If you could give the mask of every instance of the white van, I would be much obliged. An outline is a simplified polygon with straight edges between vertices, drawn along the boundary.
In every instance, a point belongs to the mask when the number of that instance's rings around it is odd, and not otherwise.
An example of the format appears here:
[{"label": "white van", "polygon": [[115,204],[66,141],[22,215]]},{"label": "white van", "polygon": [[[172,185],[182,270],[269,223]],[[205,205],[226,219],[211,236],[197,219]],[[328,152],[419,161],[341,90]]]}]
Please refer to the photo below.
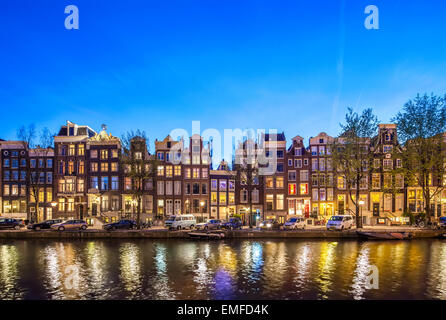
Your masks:
[{"label": "white van", "polygon": [[196,224],[196,220],[194,215],[190,214],[186,214],[184,215],[171,215],[165,222],[165,226],[170,230],[174,229],[178,230],[183,229],[193,229]]},{"label": "white van", "polygon": [[306,228],[306,223],[304,218],[302,217],[293,217],[289,219],[288,220],[284,225],[284,229],[302,229],[302,230]]},{"label": "white van", "polygon": [[353,228],[354,220],[353,216],[349,215],[335,215],[337,216],[332,216],[328,221],[326,226],[327,230],[332,230],[330,229],[338,230],[342,230],[349,229]]}]

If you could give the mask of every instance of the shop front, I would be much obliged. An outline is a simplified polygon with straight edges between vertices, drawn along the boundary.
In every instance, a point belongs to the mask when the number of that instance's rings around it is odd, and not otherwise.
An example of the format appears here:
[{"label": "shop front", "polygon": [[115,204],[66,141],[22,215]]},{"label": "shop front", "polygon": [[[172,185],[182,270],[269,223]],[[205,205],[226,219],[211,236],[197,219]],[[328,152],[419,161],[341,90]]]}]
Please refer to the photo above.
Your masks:
[{"label": "shop front", "polygon": [[291,198],[289,199],[288,200],[288,215],[291,216],[297,216],[302,217],[309,218],[310,214],[310,198]]},{"label": "shop front", "polygon": [[372,213],[371,224],[373,225],[375,224],[380,225],[385,224],[385,219],[382,218],[384,217],[380,217],[381,211],[382,192],[370,192],[370,209]]},{"label": "shop front", "polygon": [[313,202],[312,207],[312,213],[310,217],[312,221],[309,223],[312,223],[316,225],[324,225],[328,220],[331,216],[335,214],[334,207],[334,203],[330,201],[326,201],[322,202],[321,201],[317,202]]},{"label": "shop front", "polygon": [[[250,213],[250,207],[248,206],[238,206],[238,211],[236,211],[236,207],[234,206],[230,206],[229,208],[230,212],[238,212],[241,218],[242,223],[245,225],[251,225],[253,226],[257,224],[257,221],[265,219],[275,219],[277,215],[270,215],[271,218],[265,217],[263,219],[263,215],[262,206],[257,205],[253,205],[252,207],[252,211]],[[234,215],[233,214],[229,212],[228,217],[229,218]]]}]

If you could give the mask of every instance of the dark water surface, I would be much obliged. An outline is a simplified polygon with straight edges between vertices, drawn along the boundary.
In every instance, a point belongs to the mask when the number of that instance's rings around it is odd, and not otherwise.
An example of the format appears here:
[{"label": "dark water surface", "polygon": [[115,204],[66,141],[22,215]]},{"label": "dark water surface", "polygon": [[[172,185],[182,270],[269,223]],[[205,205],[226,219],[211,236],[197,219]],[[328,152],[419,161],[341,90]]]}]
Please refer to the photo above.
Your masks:
[{"label": "dark water surface", "polygon": [[[168,240],[116,240],[74,241],[0,241],[0,299],[7,299],[446,299],[446,240],[397,241],[393,242],[317,241],[291,240],[229,240],[222,242],[203,242]],[[379,289],[366,289],[365,284],[372,264],[379,270]]]}]

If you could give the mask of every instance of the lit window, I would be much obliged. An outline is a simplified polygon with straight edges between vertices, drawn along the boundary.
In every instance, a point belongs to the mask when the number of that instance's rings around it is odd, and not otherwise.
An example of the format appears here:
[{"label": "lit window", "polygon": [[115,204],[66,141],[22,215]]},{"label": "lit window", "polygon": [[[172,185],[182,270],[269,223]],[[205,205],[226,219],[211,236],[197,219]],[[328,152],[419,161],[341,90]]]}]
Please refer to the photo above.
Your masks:
[{"label": "lit window", "polygon": [[276,186],[277,190],[279,188],[284,188],[284,178],[282,177],[277,177],[276,180]]},{"label": "lit window", "polygon": [[101,165],[101,171],[104,172],[108,172],[108,163],[106,162],[102,162]]},{"label": "lit window", "polygon": [[226,198],[226,193],[224,192],[220,192],[219,195],[219,203],[222,204],[226,204],[227,199]]},{"label": "lit window", "polygon": [[274,188],[273,179],[272,177],[267,177],[266,180],[266,187],[269,188]]},{"label": "lit window", "polygon": [[108,150],[104,149],[103,148],[100,152],[101,155],[101,159],[108,159]]},{"label": "lit window", "polygon": [[301,183],[300,186],[300,194],[303,195],[308,195],[309,192],[308,187],[308,183]]},{"label": "lit window", "polygon": [[288,194],[291,195],[296,195],[297,191],[296,188],[296,184],[294,183],[289,183],[288,186]]},{"label": "lit window", "polygon": [[68,153],[70,156],[74,156],[75,154],[75,145],[69,145]]},{"label": "lit window", "polygon": [[172,166],[166,166],[166,177],[172,177],[173,175],[173,170]]},{"label": "lit window", "polygon": [[277,194],[276,197],[276,209],[279,210],[283,210],[284,208],[284,195],[282,194]]},{"label": "lit window", "polygon": [[83,156],[85,152],[85,148],[84,144],[79,144],[78,147],[78,154],[79,156]]}]

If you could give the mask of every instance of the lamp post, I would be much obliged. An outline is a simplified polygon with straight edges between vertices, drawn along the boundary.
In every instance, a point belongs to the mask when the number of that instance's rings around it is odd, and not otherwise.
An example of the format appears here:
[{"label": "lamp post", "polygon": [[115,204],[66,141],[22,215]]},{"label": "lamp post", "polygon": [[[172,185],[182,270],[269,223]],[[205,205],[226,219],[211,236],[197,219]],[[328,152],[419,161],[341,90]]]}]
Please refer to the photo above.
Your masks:
[{"label": "lamp post", "polygon": [[[53,208],[55,208],[57,206],[57,202],[56,201],[52,201],[51,203],[50,201],[50,206]],[[45,217],[48,219],[52,219],[53,217],[53,210],[52,208],[51,210],[51,218]]]},{"label": "lamp post", "polygon": [[137,202],[134,198],[132,201],[132,217],[134,220],[135,212],[135,207],[137,203]]},{"label": "lamp post", "polygon": [[202,218],[202,222],[204,222],[203,208],[205,203],[203,202],[205,201],[200,201],[200,209]]},{"label": "lamp post", "polygon": [[245,212],[247,212],[248,218],[248,224],[251,229],[252,226],[252,221],[251,212],[249,207],[245,207]]},{"label": "lamp post", "polygon": [[362,213],[364,202],[365,204],[364,200],[360,199],[359,201],[361,216],[361,229],[363,226],[363,213]]}]

